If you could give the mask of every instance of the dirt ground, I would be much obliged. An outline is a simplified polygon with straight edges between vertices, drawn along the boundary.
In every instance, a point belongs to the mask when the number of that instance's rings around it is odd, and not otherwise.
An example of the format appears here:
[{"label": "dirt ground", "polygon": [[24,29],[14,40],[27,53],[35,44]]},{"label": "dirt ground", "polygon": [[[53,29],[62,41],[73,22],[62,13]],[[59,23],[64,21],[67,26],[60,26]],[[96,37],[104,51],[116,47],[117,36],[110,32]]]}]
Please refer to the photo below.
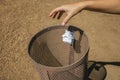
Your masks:
[{"label": "dirt ground", "polygon": [[[0,0],[0,80],[39,80],[39,79],[38,75],[33,66],[28,55],[28,46],[29,42],[34,35],[39,31],[43,29],[52,25],[60,24],[61,20],[65,17],[59,20],[52,20],[54,19],[48,17],[48,15],[52,9],[53,9],[63,4],[75,2],[80,0],[77,0],[50,0]],[[82,11],[82,12],[74,17],[69,23],[70,24],[78,27],[84,30],[88,36],[90,44],[89,60],[105,62],[119,62],[120,64],[120,15],[101,13],[89,11]],[[107,71],[107,75],[105,80],[120,80],[120,67],[118,66],[112,65],[106,64],[108,65],[105,65]]]}]

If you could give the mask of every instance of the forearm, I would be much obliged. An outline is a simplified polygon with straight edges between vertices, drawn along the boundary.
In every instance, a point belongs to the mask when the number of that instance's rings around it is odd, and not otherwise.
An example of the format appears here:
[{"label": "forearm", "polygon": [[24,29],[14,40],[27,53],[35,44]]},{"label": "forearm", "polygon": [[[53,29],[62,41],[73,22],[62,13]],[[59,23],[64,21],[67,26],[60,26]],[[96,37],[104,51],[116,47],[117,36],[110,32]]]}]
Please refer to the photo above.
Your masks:
[{"label": "forearm", "polygon": [[85,1],[81,1],[86,5],[84,9],[91,10],[99,10],[105,12],[116,13],[120,13],[120,0],[83,0]]},{"label": "forearm", "polygon": [[55,18],[57,14],[60,16],[61,16],[61,13],[66,12],[67,14],[67,15],[62,22],[62,25],[65,25],[73,16],[77,14],[84,9],[87,10],[96,10],[104,12],[115,13],[120,13],[120,0],[80,0],[82,1],[70,4],[63,5],[57,8],[52,11],[51,12],[49,16]]}]

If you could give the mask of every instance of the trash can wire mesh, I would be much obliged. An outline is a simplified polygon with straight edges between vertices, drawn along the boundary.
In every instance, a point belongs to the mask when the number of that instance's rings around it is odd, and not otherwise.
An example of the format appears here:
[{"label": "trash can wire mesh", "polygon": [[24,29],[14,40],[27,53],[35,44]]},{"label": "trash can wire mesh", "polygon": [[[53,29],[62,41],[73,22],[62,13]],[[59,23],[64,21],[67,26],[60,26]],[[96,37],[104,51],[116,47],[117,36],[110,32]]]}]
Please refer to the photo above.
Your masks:
[{"label": "trash can wire mesh", "polygon": [[[87,73],[86,74],[87,69],[87,65],[88,53],[89,46],[88,39],[85,33],[80,29],[76,27],[72,26],[67,26],[65,27],[63,26],[58,25],[56,26],[49,27],[39,32],[34,36],[30,42],[28,51],[29,53],[29,55],[35,67],[39,74],[41,79],[39,80],[85,80]],[[66,29],[72,31],[75,37],[75,39],[72,45],[67,44],[62,41],[62,37],[61,37]]]}]

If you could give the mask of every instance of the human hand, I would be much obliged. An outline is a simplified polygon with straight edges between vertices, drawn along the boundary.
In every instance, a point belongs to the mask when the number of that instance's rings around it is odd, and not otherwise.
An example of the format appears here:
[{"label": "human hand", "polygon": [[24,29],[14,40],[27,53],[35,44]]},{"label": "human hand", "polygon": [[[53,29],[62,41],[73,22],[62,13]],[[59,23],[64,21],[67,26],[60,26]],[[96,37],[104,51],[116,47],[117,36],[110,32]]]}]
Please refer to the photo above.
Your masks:
[{"label": "human hand", "polygon": [[62,15],[62,14],[66,12],[67,14],[67,15],[62,22],[63,27],[72,17],[78,13],[87,6],[86,5],[84,2],[79,2],[77,3],[64,5],[57,8],[51,11],[52,12],[48,15],[53,18],[55,18],[58,14],[58,18],[57,16],[58,20]]},{"label": "human hand", "polygon": [[51,17],[55,18],[58,13],[58,20],[62,15],[62,14],[66,12],[67,14],[67,15],[62,22],[62,25],[65,25],[71,18],[82,10],[84,9],[91,10],[95,10],[104,12],[115,13],[120,13],[120,0],[83,0],[85,1],[81,1],[77,3],[69,4],[61,6],[57,8],[52,11],[51,12],[49,15]]}]

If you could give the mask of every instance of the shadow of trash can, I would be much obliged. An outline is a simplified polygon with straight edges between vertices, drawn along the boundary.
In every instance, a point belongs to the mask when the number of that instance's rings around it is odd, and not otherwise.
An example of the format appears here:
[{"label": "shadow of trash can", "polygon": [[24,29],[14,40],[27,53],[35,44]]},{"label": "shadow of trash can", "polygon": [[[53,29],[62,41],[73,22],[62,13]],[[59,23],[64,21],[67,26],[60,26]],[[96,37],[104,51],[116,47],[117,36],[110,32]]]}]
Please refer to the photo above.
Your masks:
[{"label": "shadow of trash can", "polygon": [[[31,40],[29,44],[29,48],[28,49],[29,55],[34,65],[34,66],[39,74],[40,78],[40,80],[85,80],[87,77],[87,66],[88,58],[89,44],[88,39],[86,35],[83,30],[80,29],[74,26],[64,26],[66,27],[59,25],[55,25],[57,26],[52,26],[42,30],[35,35]],[[67,29],[73,32],[75,39],[73,44],[71,45],[63,42],[62,39],[62,35],[65,33],[63,32]]]}]

